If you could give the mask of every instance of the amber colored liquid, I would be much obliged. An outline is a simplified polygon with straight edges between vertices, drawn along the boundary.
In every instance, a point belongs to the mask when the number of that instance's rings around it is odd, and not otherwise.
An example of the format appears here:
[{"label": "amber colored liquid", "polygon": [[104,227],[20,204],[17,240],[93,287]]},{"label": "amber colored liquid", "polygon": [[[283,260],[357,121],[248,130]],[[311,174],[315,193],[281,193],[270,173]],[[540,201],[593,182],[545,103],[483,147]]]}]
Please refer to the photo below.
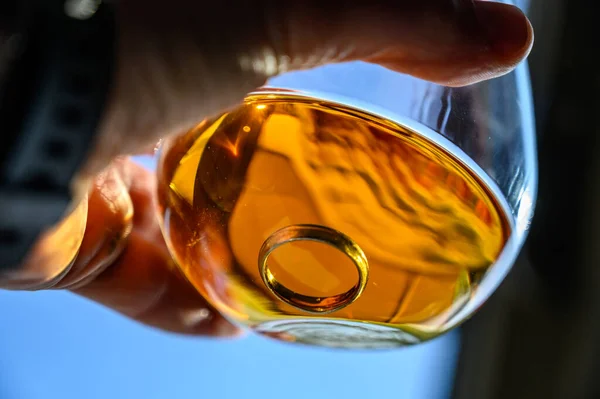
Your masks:
[{"label": "amber colored liquid", "polygon": [[[414,343],[442,332],[451,316],[472,298],[473,291],[500,253],[511,231],[505,215],[488,188],[462,162],[420,135],[389,121],[349,108],[309,98],[282,94],[249,96],[242,106],[213,120],[207,120],[188,133],[165,144],[159,168],[159,201],[164,231],[173,256],[193,285],[218,309],[233,320],[280,339],[336,346],[384,346]],[[311,314],[284,303],[266,288],[259,274],[258,255],[263,242],[278,229],[294,224],[315,224],[330,227],[347,235],[364,251],[369,263],[369,280],[363,293],[352,304],[327,315]],[[347,255],[334,247],[317,242],[299,241],[282,245],[269,257],[269,269],[286,288],[299,293],[324,298],[345,292],[357,283],[358,273]]]}]

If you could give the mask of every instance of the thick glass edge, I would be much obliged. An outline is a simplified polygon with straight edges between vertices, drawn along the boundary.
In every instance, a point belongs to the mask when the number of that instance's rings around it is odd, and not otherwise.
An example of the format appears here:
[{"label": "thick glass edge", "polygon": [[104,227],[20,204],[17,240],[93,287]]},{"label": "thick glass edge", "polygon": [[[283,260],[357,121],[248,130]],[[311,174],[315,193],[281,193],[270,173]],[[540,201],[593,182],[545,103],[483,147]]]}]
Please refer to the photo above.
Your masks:
[{"label": "thick glass edge", "polygon": [[530,225],[534,214],[537,197],[538,180],[537,145],[535,121],[532,90],[529,77],[528,63],[524,62],[511,73],[515,75],[523,123],[522,130],[523,149],[525,153],[525,169],[527,174],[521,189],[520,197],[514,210],[515,224],[515,233],[510,238],[495,264],[491,267],[477,289],[479,294],[478,300],[469,302],[449,321],[448,329],[452,329],[463,322],[482,305],[486,302],[504,280],[514,264],[521,251],[528,234]]}]

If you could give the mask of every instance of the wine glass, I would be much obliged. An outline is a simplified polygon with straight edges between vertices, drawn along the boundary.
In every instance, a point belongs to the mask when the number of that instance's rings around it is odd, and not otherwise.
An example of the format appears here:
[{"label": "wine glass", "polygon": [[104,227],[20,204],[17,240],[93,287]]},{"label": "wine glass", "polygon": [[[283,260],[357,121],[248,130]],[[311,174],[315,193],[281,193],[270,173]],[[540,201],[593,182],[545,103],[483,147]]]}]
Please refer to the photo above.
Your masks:
[{"label": "wine glass", "polygon": [[462,88],[443,87],[359,61],[281,75],[271,80],[268,85],[248,95],[242,107],[204,122],[183,136],[163,141],[158,155],[158,204],[163,233],[176,263],[198,291],[229,320],[267,336],[286,341],[338,347],[395,347],[423,342],[452,329],[471,316],[497,288],[511,268],[526,237],[536,196],[537,174],[536,145],[530,82],[526,62],[505,76]]}]

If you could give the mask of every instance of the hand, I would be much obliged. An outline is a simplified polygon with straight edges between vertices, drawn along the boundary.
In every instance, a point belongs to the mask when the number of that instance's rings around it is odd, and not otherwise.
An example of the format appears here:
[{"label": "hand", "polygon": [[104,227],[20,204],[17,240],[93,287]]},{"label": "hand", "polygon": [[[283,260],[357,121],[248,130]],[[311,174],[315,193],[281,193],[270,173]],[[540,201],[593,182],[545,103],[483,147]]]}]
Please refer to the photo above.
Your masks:
[{"label": "hand", "polygon": [[247,93],[260,86],[271,76],[286,71],[310,68],[323,64],[359,60],[376,63],[396,71],[450,86],[460,86],[499,76],[512,70],[530,51],[533,40],[532,28],[524,15],[515,7],[484,1],[459,0],[331,1],[261,1],[249,2],[226,0],[207,4],[192,0],[121,0],[118,4],[118,46],[117,69],[108,107],[93,151],[74,183],[75,191],[89,195],[88,224],[80,251],[69,272],[52,287],[71,290],[149,325],[181,333],[227,336],[237,334],[237,330],[216,313],[174,268],[159,231],[152,202],[156,183],[152,174],[122,156],[126,154],[138,154],[153,146],[159,138],[183,132],[203,119],[237,105]]}]

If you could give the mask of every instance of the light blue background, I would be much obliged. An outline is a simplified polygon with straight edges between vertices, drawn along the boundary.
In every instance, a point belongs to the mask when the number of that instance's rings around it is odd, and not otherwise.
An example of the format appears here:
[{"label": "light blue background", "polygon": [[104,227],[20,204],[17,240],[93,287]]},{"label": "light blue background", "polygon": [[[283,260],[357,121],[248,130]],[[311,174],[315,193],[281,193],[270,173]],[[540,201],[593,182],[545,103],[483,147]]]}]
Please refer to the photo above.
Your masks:
[{"label": "light blue background", "polygon": [[0,399],[84,399],[107,398],[176,399],[199,398],[274,398],[297,399],[312,398],[352,398],[373,399],[387,397],[417,399],[432,399],[448,397],[458,345],[457,334],[451,334],[424,345],[392,351],[354,353],[293,346],[250,335],[234,341],[182,337],[165,334],[140,325],[86,300],[65,292],[14,293],[0,291],[0,313],[2,320],[0,335]]},{"label": "light blue background", "polygon": [[[0,291],[0,399],[50,399],[139,398],[143,399],[232,398],[362,398],[366,399],[386,397],[417,399],[447,398],[450,392],[459,345],[458,333],[452,333],[424,345],[398,350],[379,352],[348,352],[291,346],[251,335],[235,341],[183,337],[165,334],[137,324],[95,304],[66,292],[17,293]],[[394,101],[401,101],[401,91],[390,90],[390,81],[379,74],[363,74],[364,65],[353,65],[332,74],[313,74],[307,85],[340,90],[346,95],[376,98],[385,102],[380,93],[395,93]],[[284,83],[295,83],[293,75],[284,78]]]}]

